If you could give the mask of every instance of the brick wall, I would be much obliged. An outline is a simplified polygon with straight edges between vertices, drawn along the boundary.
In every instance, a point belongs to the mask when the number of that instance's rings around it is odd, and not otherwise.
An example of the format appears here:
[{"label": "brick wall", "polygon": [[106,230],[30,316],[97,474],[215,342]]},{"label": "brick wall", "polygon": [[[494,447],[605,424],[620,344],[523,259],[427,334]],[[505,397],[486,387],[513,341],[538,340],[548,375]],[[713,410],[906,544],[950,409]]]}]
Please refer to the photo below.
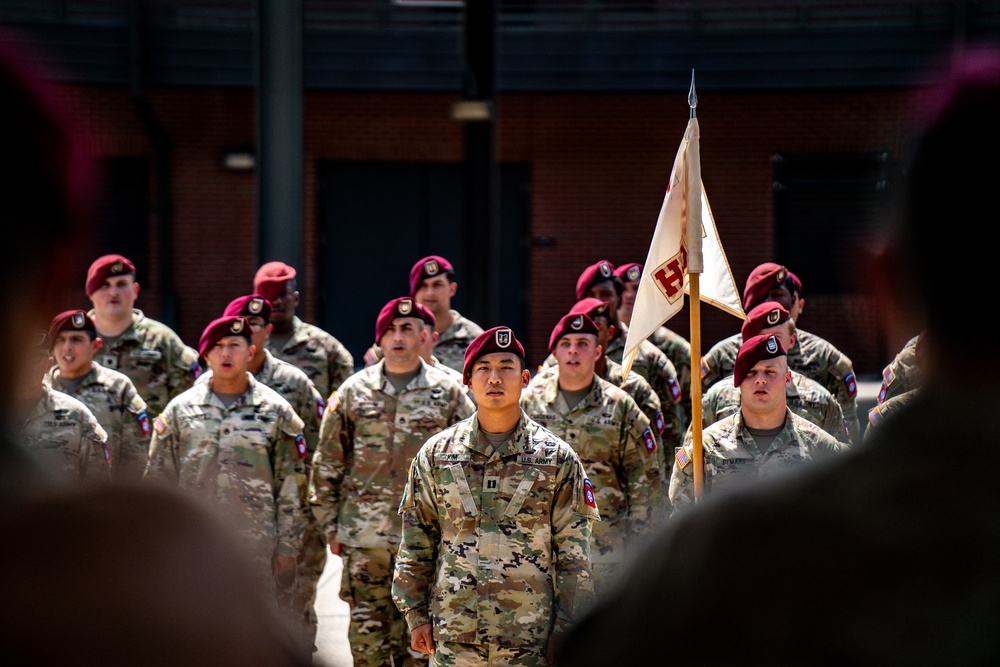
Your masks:
[{"label": "brick wall", "polygon": [[[506,95],[497,100],[499,159],[528,162],[532,173],[531,236],[555,239],[554,246],[532,247],[530,262],[529,332],[517,332],[527,341],[530,362],[541,361],[552,324],[573,303],[575,280],[584,266],[604,258],[614,263],[644,261],[671,166],[689,115],[685,92],[660,95]],[[897,151],[904,122],[901,91],[724,93],[701,90],[699,96],[703,180],[738,287],[756,264],[774,259],[770,156],[777,151]],[[224,150],[254,144],[254,96],[251,90],[155,89],[147,96],[172,143],[171,249],[154,247],[151,257],[168,264],[179,308],[178,331],[189,344],[195,344],[202,328],[232,298],[249,290],[257,264],[254,173],[223,170],[221,160]],[[317,242],[316,236],[317,160],[461,161],[462,127],[448,117],[453,95],[308,92],[305,99],[305,266],[299,267],[303,296],[300,314],[308,320],[316,318]],[[905,340],[888,339],[878,330],[876,306],[867,293],[861,257],[851,271],[855,290],[838,298],[811,296],[799,326],[830,339],[853,359],[859,374],[876,374]],[[81,87],[68,91],[77,95],[97,152],[107,155],[149,155],[152,146],[127,89],[115,87]],[[707,305],[701,309],[702,350],[738,329],[738,320]],[[162,308],[164,286],[151,266],[152,285],[144,285],[138,305],[156,318]],[[687,306],[667,325],[686,336],[690,333]],[[150,211],[151,238],[155,244],[157,219]]]}]

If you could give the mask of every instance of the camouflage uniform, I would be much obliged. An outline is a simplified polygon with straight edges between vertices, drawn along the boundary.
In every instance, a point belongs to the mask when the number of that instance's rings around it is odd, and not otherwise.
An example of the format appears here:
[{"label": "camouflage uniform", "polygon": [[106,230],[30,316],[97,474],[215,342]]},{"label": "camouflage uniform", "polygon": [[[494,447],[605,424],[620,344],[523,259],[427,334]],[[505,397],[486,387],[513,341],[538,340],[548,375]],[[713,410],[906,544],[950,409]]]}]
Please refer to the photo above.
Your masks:
[{"label": "camouflage uniform", "polygon": [[[683,404],[683,392],[676,368],[663,352],[647,339],[640,343],[631,369],[647,380],[659,397],[665,415],[672,409],[679,424],[687,424]],[[625,336],[620,334],[609,342],[605,353],[607,358],[622,365],[624,350]]]},{"label": "camouflage uniform", "polygon": [[[131,379],[136,389],[145,402],[150,415],[159,414],[170,400],[191,387],[201,371],[197,350],[185,345],[177,334],[163,323],[147,317],[139,309],[133,309],[133,324],[113,341],[106,341],[93,360],[106,368],[124,373]],[[89,310],[90,318],[95,318],[95,310]]]},{"label": "camouflage uniform", "polygon": [[111,455],[106,443],[107,434],[91,411],[82,401],[43,385],[41,397],[28,414],[21,428],[19,435],[25,449],[37,457],[44,468],[70,482],[95,483],[111,482]]},{"label": "camouflage uniform", "polygon": [[474,339],[483,332],[482,328],[477,324],[465,318],[457,311],[452,309],[450,313],[453,318],[452,324],[444,331],[440,333],[439,339],[433,350],[433,355],[438,358],[440,362],[460,372],[463,370],[465,350]]},{"label": "camouflage uniform", "polygon": [[250,388],[228,408],[216,397],[208,383],[198,384],[172,400],[155,420],[148,465],[143,480],[158,480],[215,501],[228,519],[234,521],[254,563],[264,591],[274,596],[276,589],[271,560],[275,554],[297,556],[302,546],[302,535],[306,520],[298,481],[304,474],[303,459],[307,454],[301,420],[286,400],[248,374]]},{"label": "camouflage uniform", "polygon": [[878,396],[878,403],[884,403],[889,399],[907,392],[919,385],[920,377],[920,369],[917,363],[916,352],[919,335],[910,339],[883,370],[881,387]]},{"label": "camouflage uniform", "polygon": [[[850,434],[840,405],[836,400],[821,384],[795,371],[791,371],[791,384],[785,390],[787,407],[794,413],[819,426],[839,441],[850,444]],[[739,411],[741,402],[740,388],[734,385],[733,375],[729,375],[714,384],[704,395],[702,401],[702,429],[707,426]],[[692,436],[689,428],[685,442],[690,442]]]},{"label": "camouflage uniform", "polygon": [[[319,437],[320,425],[325,409],[325,401],[305,372],[292,364],[279,359],[265,349],[263,364],[254,377],[286,399],[304,423],[303,432],[308,453],[304,461],[304,476],[299,481],[307,522],[303,535],[303,545],[298,557],[295,588],[291,593],[292,599],[284,601],[297,619],[300,614],[307,643],[313,645],[318,627],[318,619],[314,606],[318,581],[325,567],[327,549],[326,544],[311,511],[307,507],[309,493],[307,488],[308,474]],[[198,383],[208,382],[213,375],[210,369],[199,378]]]},{"label": "camouflage uniform", "polygon": [[[661,325],[646,339],[662,351],[673,364],[681,391],[680,405],[684,420],[681,429],[686,429],[691,420],[691,365],[690,342],[682,336],[671,330]],[[622,346],[627,335],[628,329],[624,323],[619,323],[619,327],[623,330],[621,336]]]},{"label": "camouflage uniform", "polygon": [[[753,437],[743,424],[742,412],[737,412],[703,429],[704,493],[710,493],[712,488],[727,488],[774,476],[804,463],[847,450],[851,445],[838,441],[818,426],[795,414],[786,407],[786,419],[782,431],[775,437],[766,453],[761,454]],[[671,502],[675,513],[691,505],[694,495],[694,475],[692,459],[692,445],[687,444],[676,451],[669,492]]]},{"label": "camouflage uniform", "polygon": [[52,366],[45,380],[53,389],[66,393],[83,402],[88,407],[107,434],[106,445],[110,454],[112,480],[121,483],[140,483],[147,462],[151,428],[146,403],[138,394],[133,382],[122,373],[105,368],[92,361],[90,370],[75,390],[68,389],[61,380],[58,366]]},{"label": "camouflage uniform", "polygon": [[352,355],[333,335],[314,325],[304,322],[295,315],[291,336],[279,349],[274,337],[268,339],[265,345],[266,349],[278,358],[290,363],[303,370],[323,397],[328,398],[354,371],[354,363]]},{"label": "camouflage uniform", "polygon": [[[826,340],[808,332],[798,329],[795,344],[787,352],[788,368],[818,382],[832,394],[840,405],[846,421],[852,444],[860,442],[860,425],[857,410],[857,383],[851,360]],[[714,344],[701,360],[701,375],[704,392],[721,378],[732,374],[736,359],[742,340],[741,334],[736,334]]]},{"label": "camouflage uniform", "polygon": [[311,503],[318,524],[328,540],[343,543],[341,597],[351,605],[351,618],[348,633],[355,665],[387,665],[392,658],[406,655],[410,641],[405,621],[391,599],[392,572],[403,524],[397,513],[410,463],[427,438],[472,414],[475,408],[464,386],[421,360],[419,372],[399,394],[384,373],[384,360],[351,376],[334,394],[322,424],[321,437],[313,463]]},{"label": "camouflage uniform", "polygon": [[412,463],[399,511],[403,518],[403,532],[392,584],[392,597],[406,618],[409,629],[432,622],[435,644],[479,644],[514,650],[526,659],[518,664],[545,665],[545,650],[551,633],[561,636],[594,599],[590,557],[591,521],[600,521],[593,490],[580,460],[569,445],[522,413],[516,429],[497,452],[480,432],[477,415],[464,420],[427,440]]},{"label": "camouflage uniform", "polygon": [[592,528],[591,553],[595,590],[598,596],[611,584],[615,572],[620,568],[627,554],[661,518],[664,492],[660,461],[650,422],[627,393],[595,375],[590,392],[578,405],[571,409],[558,391],[558,366],[555,373],[536,376],[521,395],[520,404],[526,415],[568,443],[580,457],[588,477],[597,488],[597,502],[602,521]]},{"label": "camouflage uniform", "polygon": [[862,436],[862,443],[865,444],[869,442],[871,438],[870,434],[875,431],[875,427],[881,423],[881,421],[904,406],[915,398],[917,394],[915,388],[906,392],[895,395],[870,409],[868,413],[868,419],[869,423]]}]

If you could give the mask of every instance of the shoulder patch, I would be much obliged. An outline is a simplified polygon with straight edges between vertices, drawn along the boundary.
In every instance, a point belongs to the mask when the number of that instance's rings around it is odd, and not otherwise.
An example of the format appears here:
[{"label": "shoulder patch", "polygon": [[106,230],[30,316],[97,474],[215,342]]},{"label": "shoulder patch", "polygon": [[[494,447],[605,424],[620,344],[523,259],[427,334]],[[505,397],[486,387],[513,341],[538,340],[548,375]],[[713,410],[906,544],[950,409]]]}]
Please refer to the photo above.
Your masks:
[{"label": "shoulder patch", "polygon": [[193,376],[196,380],[202,375],[203,371],[202,367],[197,361],[191,364],[189,369]]},{"label": "shoulder patch", "polygon": [[335,390],[327,400],[326,405],[325,411],[336,411],[339,406],[339,398],[338,394]]},{"label": "shoulder patch", "polygon": [[883,381],[880,388],[877,398],[879,405],[885,401],[888,389],[887,384]]},{"label": "shoulder patch", "polygon": [[102,443],[105,462],[110,465],[112,461],[112,457],[110,449],[106,442]]},{"label": "shoulder patch", "polygon": [[325,412],[325,402],[320,396],[316,400],[316,407],[317,415],[320,421],[321,421]]},{"label": "shoulder patch", "polygon": [[651,429],[647,427],[642,434],[643,442],[648,453],[649,452],[654,452],[657,448],[657,444],[654,437]]},{"label": "shoulder patch", "polygon": [[149,436],[151,432],[151,427],[149,419],[147,413],[144,411],[138,415],[138,421],[141,431],[144,436]]},{"label": "shoulder patch", "polygon": [[597,508],[595,490],[593,484],[589,478],[585,478],[584,483],[585,488],[584,491],[584,496],[586,505],[593,508]]},{"label": "shoulder patch", "polygon": [[682,391],[679,383],[676,378],[669,378],[669,387],[671,394],[676,402],[680,402],[682,395]]},{"label": "shoulder patch", "polygon": [[853,398],[856,397],[858,388],[856,379],[855,374],[852,372],[845,376],[843,381],[847,390],[849,398]]},{"label": "shoulder patch", "polygon": [[883,380],[883,384],[887,386],[891,384],[896,378],[896,376],[890,364],[884,368],[882,374]]},{"label": "shoulder patch", "polygon": [[881,422],[882,415],[878,406],[869,409],[868,416],[869,421],[872,426],[876,425],[880,420]]},{"label": "shoulder patch", "polygon": [[167,428],[167,423],[164,419],[162,413],[155,418],[153,426],[158,433],[162,435]]},{"label": "shoulder patch", "polygon": [[305,459],[308,455],[308,451],[305,440],[304,435],[298,434],[295,441],[296,446],[300,459]]},{"label": "shoulder patch", "polygon": [[653,422],[653,426],[657,429],[658,433],[662,435],[664,433],[666,426],[662,411],[658,411],[654,416]]},{"label": "shoulder patch", "polygon": [[709,365],[703,356],[700,361],[700,375],[703,379],[709,373],[711,369]]},{"label": "shoulder patch", "polygon": [[677,449],[675,453],[675,460],[680,470],[681,469],[685,468],[691,460],[686,448],[682,446]]}]

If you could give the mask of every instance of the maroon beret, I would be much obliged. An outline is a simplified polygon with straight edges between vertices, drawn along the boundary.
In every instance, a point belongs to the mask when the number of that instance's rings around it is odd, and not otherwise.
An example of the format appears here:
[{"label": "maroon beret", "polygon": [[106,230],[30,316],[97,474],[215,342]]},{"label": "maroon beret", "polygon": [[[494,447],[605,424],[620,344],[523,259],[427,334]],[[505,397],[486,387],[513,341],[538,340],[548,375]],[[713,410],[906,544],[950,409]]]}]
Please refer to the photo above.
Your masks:
[{"label": "maroon beret", "polygon": [[585,314],[591,318],[598,317],[606,317],[610,323],[612,319],[609,311],[609,307],[608,303],[596,298],[588,297],[578,301],[569,311],[570,314]]},{"label": "maroon beret", "polygon": [[802,285],[801,281],[796,274],[791,271],[786,269],[788,277],[793,283],[795,287],[796,293],[797,291],[800,295],[802,291]]},{"label": "maroon beret", "polygon": [[752,308],[748,314],[748,319],[743,322],[741,333],[744,340],[760,334],[763,328],[769,328],[785,322],[790,318],[790,314],[780,303],[772,301],[765,301]]},{"label": "maroon beret", "polygon": [[786,355],[785,351],[777,337],[772,335],[756,335],[744,341],[739,350],[734,367],[734,386],[739,387],[746,374],[761,360],[774,358]]},{"label": "maroon beret", "polygon": [[636,263],[627,263],[619,266],[614,270],[614,274],[620,278],[623,282],[638,282],[641,277],[644,265]]},{"label": "maroon beret", "polygon": [[414,302],[414,307],[418,314],[418,315],[424,322],[432,327],[436,326],[436,318],[432,311],[421,303]]},{"label": "maroon beret", "polygon": [[128,275],[135,275],[135,267],[129,259],[119,254],[109,254],[98,258],[89,266],[85,287],[86,294],[90,296],[102,286],[107,278],[111,276]]},{"label": "maroon beret", "polygon": [[[576,284],[576,297],[579,301],[584,298],[591,287],[596,283],[615,279],[614,266],[606,260],[600,260],[586,268],[580,275]],[[616,285],[620,283],[620,279]]]},{"label": "maroon beret", "polygon": [[50,349],[54,344],[56,337],[60,332],[67,331],[85,331],[90,333],[92,338],[97,337],[96,327],[94,322],[87,312],[79,309],[65,311],[57,315],[52,321],[47,334],[48,345]]},{"label": "maroon beret", "polygon": [[770,290],[779,285],[785,280],[788,274],[787,270],[784,266],[771,262],[766,262],[757,266],[748,276],[743,293],[743,304],[744,310],[749,310],[766,298]]},{"label": "maroon beret", "polygon": [[287,281],[294,279],[296,275],[295,269],[281,261],[274,261],[263,264],[255,274],[253,285],[254,292],[263,296],[270,302],[280,298],[285,289]]},{"label": "maroon beret", "polygon": [[416,304],[412,297],[400,297],[390,301],[384,305],[379,314],[376,321],[375,336],[375,344],[378,345],[382,337],[388,329],[394,319],[401,317],[408,317],[417,318],[423,320],[423,318],[419,311],[415,308]]},{"label": "maroon beret", "polygon": [[228,304],[223,313],[223,317],[237,316],[256,317],[260,317],[269,322],[272,308],[270,302],[263,296],[259,294],[251,294],[236,298]]},{"label": "maroon beret", "polygon": [[568,334],[590,334],[596,336],[599,334],[599,329],[590,317],[585,314],[569,313],[562,317],[551,332],[548,351],[552,352],[555,348],[560,338]]},{"label": "maroon beret", "polygon": [[423,258],[418,261],[412,266],[409,277],[411,296],[415,296],[417,291],[424,280],[441,274],[445,274],[450,278],[454,276],[453,266],[448,260],[440,256],[432,255]]},{"label": "maroon beret", "polygon": [[207,357],[207,352],[223,338],[229,336],[241,336],[250,341],[252,331],[248,318],[241,316],[225,316],[212,321],[203,332],[199,340],[198,352],[203,357]]},{"label": "maroon beret", "polygon": [[486,354],[507,351],[512,352],[524,360],[525,356],[523,346],[516,338],[512,330],[506,326],[496,326],[484,332],[475,338],[465,351],[463,373],[465,383],[470,384],[472,367],[476,359]]}]

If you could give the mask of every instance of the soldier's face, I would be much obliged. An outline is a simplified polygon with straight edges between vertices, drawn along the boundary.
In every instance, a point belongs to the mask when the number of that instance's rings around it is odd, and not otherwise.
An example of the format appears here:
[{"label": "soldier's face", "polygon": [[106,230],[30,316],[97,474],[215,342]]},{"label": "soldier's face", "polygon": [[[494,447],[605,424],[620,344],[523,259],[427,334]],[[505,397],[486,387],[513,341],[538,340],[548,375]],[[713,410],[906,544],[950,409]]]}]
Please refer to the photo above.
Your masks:
[{"label": "soldier's face", "polygon": [[399,366],[405,366],[405,371],[417,367],[422,345],[426,342],[427,335],[421,319],[414,317],[397,317],[391,322],[379,341],[379,345],[385,356],[387,367],[395,372]]},{"label": "soldier's face", "polygon": [[621,304],[620,309],[629,313],[631,313],[633,309],[638,287],[638,281],[625,281],[623,293],[621,299]]},{"label": "soldier's face", "polygon": [[471,371],[470,384],[475,402],[480,409],[498,410],[518,405],[521,393],[530,379],[530,373],[524,368],[521,358],[511,352],[496,352],[483,355],[474,362]]},{"label": "soldier's face", "polygon": [[596,298],[609,304],[609,308],[613,311],[617,310],[621,300],[617,293],[615,286],[612,280],[607,280],[593,284],[583,297],[589,297]]},{"label": "soldier's face", "polygon": [[601,349],[599,345],[597,336],[590,334],[566,334],[557,341],[553,354],[558,362],[560,380],[560,384],[570,389],[575,389],[591,382],[596,362],[600,355]]},{"label": "soldier's face", "polygon": [[52,353],[59,368],[61,375],[70,378],[80,377],[88,372],[95,354],[100,347],[102,342],[99,338],[91,339],[90,335],[82,331],[62,331],[55,337]]},{"label": "soldier's face", "polygon": [[457,290],[457,283],[450,282],[446,276],[441,275],[423,280],[414,297],[418,303],[423,305],[437,315],[450,309],[450,302]]},{"label": "soldier's face", "polygon": [[249,361],[256,349],[244,336],[224,336],[216,345],[215,345],[206,352],[206,358],[215,377],[226,380],[230,380],[244,376],[249,368]]},{"label": "soldier's face", "polygon": [[269,299],[272,309],[270,319],[271,323],[284,323],[292,320],[295,315],[299,299],[299,294],[295,287],[294,281],[288,281],[284,289],[274,299]]},{"label": "soldier's face", "polygon": [[758,361],[746,374],[740,383],[741,409],[757,414],[766,415],[785,410],[786,400],[785,388],[790,381],[790,373],[787,367],[787,359],[783,356]]},{"label": "soldier's face", "polygon": [[790,321],[771,327],[765,327],[761,329],[761,334],[774,335],[782,345],[784,350],[790,350],[796,339],[794,324]]},{"label": "soldier's face", "polygon": [[139,284],[135,282],[135,277],[131,275],[109,276],[102,285],[89,296],[98,315],[118,315],[131,312],[139,293]]}]

